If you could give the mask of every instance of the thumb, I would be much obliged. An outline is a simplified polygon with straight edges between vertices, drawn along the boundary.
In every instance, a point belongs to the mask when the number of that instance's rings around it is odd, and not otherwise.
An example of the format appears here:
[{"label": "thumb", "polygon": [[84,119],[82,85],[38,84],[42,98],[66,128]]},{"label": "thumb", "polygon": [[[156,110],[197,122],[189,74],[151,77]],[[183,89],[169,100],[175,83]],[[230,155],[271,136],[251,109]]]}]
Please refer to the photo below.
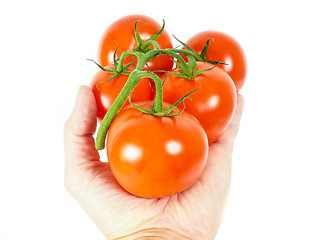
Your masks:
[{"label": "thumb", "polygon": [[222,136],[215,142],[210,145],[209,153],[207,163],[204,171],[202,177],[203,181],[209,184],[211,189],[215,191],[216,196],[226,196],[229,189],[231,175],[232,159],[232,151],[236,136],[237,135],[244,106],[244,99],[242,95],[238,95],[238,99],[235,113],[233,118],[229,126]]},{"label": "thumb", "polygon": [[72,165],[70,166],[78,165],[91,160],[99,160],[99,155],[95,148],[93,135],[96,129],[97,123],[97,108],[94,96],[91,89],[86,86],[80,86],[76,99],[75,106],[70,116],[65,124],[64,131],[65,151],[66,165]]},{"label": "thumb", "polygon": [[77,95],[76,99],[75,106],[72,113],[67,121],[65,125],[65,133],[69,135],[75,135],[80,136],[93,135],[95,131],[97,123],[96,120],[97,112],[97,108],[95,100],[92,91],[89,87],[85,86],[80,86]]}]

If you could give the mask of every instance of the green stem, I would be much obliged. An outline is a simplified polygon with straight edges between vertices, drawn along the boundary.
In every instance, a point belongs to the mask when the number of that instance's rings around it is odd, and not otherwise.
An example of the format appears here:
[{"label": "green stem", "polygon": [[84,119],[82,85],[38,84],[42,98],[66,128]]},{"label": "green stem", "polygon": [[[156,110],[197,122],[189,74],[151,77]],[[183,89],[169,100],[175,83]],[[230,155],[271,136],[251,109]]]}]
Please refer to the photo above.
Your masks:
[{"label": "green stem", "polygon": [[187,56],[191,56],[195,58],[197,60],[195,61],[207,62],[213,64],[227,64],[224,62],[216,61],[201,57],[201,56],[196,53],[192,52],[188,50],[180,49],[171,49],[169,50],[176,53],[180,53],[183,54]]},{"label": "green stem", "polygon": [[132,91],[136,86],[139,82],[141,78],[146,77],[153,79],[156,87],[156,94],[152,110],[155,116],[159,115],[160,116],[164,114],[163,103],[162,83],[160,77],[154,73],[149,71],[142,71],[147,62],[153,59],[160,54],[162,54],[176,58],[180,68],[181,72],[187,75],[190,75],[192,70],[185,61],[178,53],[182,53],[194,57],[197,61],[199,58],[199,56],[190,52],[186,50],[179,50],[181,51],[170,49],[154,49],[145,54],[140,52],[134,51],[125,51],[121,56],[118,64],[116,70],[117,73],[122,73],[124,69],[124,59],[129,56],[133,55],[137,57],[138,61],[134,71],[130,74],[125,85],[109,109],[102,121],[98,130],[96,139],[95,146],[97,150],[101,150],[105,148],[105,141],[108,130],[113,120],[123,105],[130,95]]},{"label": "green stem", "polygon": [[169,56],[171,56],[177,59],[178,63],[179,63],[178,66],[181,72],[186,75],[190,75],[191,74],[191,70],[183,58],[183,57],[178,54],[174,51],[171,51],[174,49],[157,49],[149,51],[146,55],[148,61],[149,61],[154,58],[158,55],[161,54]]},{"label": "green stem", "polygon": [[145,71],[134,70],[130,75],[126,83],[121,91],[118,96],[113,103],[106,114],[101,123],[97,134],[95,146],[97,150],[102,150],[105,146],[105,141],[107,132],[113,120],[133,90],[139,82],[141,78],[146,77],[151,78],[155,82],[156,90],[156,94],[153,107],[153,111],[156,113],[163,111],[163,102],[162,87],[162,83],[160,77],[153,72]]},{"label": "green stem", "polygon": [[197,69],[196,64],[196,60],[191,56],[189,55],[187,56],[188,60],[188,65],[192,71],[196,71]]},{"label": "green stem", "polygon": [[180,53],[183,54],[187,56],[191,56],[195,58],[198,62],[199,61],[203,60],[197,53],[189,51],[190,50],[178,49],[171,49],[169,50],[176,53]]},{"label": "green stem", "polygon": [[157,42],[153,40],[149,40],[147,41],[142,44],[141,45],[140,49],[143,51],[147,51],[148,50],[150,46],[154,46],[154,48],[159,50],[160,48]]},{"label": "green stem", "polygon": [[155,84],[156,92],[154,101],[153,108],[152,110],[156,113],[162,112],[163,110],[163,89],[162,82],[159,76],[152,72],[148,71],[140,71],[138,74],[139,78],[147,77],[153,80]]},{"label": "green stem", "polygon": [[126,50],[128,51],[124,51],[121,55],[116,69],[117,72],[122,72],[124,65],[124,59],[127,57],[132,56],[136,56],[139,60],[141,57],[142,53],[137,52],[132,50]]},{"label": "green stem", "polygon": [[137,53],[136,55],[138,59],[137,66],[136,64],[135,70],[141,71],[143,70],[145,66],[148,61],[148,59],[147,59],[145,54],[141,53]]},{"label": "green stem", "polygon": [[126,83],[116,99],[108,110],[101,123],[98,131],[96,139],[95,146],[97,150],[101,150],[104,149],[105,145],[105,141],[107,132],[113,120],[127,99],[131,92],[134,87],[138,84],[140,80],[139,76],[137,76],[136,71],[133,71],[130,75]]}]

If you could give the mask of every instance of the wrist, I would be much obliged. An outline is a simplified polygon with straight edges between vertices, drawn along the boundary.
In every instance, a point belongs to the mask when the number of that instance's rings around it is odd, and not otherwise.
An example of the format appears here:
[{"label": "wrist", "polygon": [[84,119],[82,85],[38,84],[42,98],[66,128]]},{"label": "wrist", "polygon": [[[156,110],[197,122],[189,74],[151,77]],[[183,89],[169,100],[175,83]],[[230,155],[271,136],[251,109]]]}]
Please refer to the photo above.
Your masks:
[{"label": "wrist", "polygon": [[115,240],[193,240],[193,239],[186,236],[171,229],[167,228],[147,228],[149,229],[145,229],[126,235],[118,238],[112,239]]}]

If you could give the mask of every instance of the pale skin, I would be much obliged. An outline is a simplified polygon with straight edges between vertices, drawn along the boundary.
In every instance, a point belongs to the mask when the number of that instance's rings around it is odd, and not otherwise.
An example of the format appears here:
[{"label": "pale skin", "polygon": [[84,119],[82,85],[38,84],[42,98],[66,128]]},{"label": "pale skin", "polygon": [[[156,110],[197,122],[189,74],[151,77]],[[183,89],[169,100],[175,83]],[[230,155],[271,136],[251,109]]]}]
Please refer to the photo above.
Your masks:
[{"label": "pale skin", "polygon": [[100,161],[99,153],[95,148],[93,135],[97,126],[96,116],[97,112],[95,100],[91,89],[85,86],[81,86],[78,93],[74,110],[65,124],[64,132],[65,146],[65,185],[67,190],[79,203],[103,233],[107,239],[131,239],[160,239],[177,240],[181,239],[204,240],[214,240],[221,223],[230,187],[233,145],[238,131],[244,103],[242,95],[238,95],[238,100],[235,115],[230,125],[223,135],[214,143],[209,146],[209,152],[207,164],[202,175],[194,185],[181,193],[161,199],[146,199],[134,196],[124,191],[114,178],[109,167],[108,163]]}]

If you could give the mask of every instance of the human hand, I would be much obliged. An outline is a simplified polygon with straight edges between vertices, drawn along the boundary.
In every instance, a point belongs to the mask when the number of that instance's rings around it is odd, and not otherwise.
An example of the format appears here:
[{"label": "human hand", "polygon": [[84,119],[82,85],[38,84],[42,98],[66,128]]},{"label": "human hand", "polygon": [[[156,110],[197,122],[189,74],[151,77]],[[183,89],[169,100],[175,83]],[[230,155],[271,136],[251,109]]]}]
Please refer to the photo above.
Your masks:
[{"label": "human hand", "polygon": [[67,190],[79,203],[103,233],[109,239],[172,239],[176,240],[183,239],[204,240],[208,239],[212,240],[216,236],[222,220],[230,185],[232,156],[233,145],[237,134],[243,109],[243,97],[238,94],[238,101],[235,115],[230,125],[224,134],[214,143],[210,145],[207,164],[202,175],[192,187],[180,193],[169,197],[158,199],[146,199],[134,196],[125,191],[116,181],[107,162],[100,162],[99,154],[95,147],[93,135],[95,132],[97,123],[96,119],[97,111],[94,95],[89,87],[81,86],[78,93],[74,110],[65,124],[65,185]]}]

